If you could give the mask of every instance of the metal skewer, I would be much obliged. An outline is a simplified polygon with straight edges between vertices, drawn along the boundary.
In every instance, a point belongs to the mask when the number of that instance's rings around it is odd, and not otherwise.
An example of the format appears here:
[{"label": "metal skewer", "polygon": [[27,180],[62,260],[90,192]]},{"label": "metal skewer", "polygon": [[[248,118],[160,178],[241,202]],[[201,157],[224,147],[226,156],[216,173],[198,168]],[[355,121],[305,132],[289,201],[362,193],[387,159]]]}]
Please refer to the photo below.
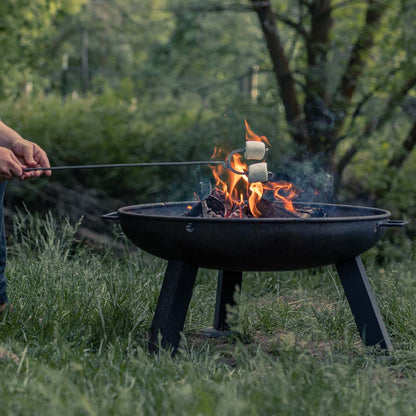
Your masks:
[{"label": "metal skewer", "polygon": [[[112,164],[79,165],[57,166],[50,167],[46,167],[26,168],[22,170],[25,172],[36,171],[59,170],[85,169],[108,168],[131,167],[145,167],[168,166],[195,165],[222,165],[226,168],[229,168],[228,164],[224,161],[188,161],[184,162],[160,162],[138,163]],[[242,175],[246,172],[237,172]]]},{"label": "metal skewer", "polygon": [[86,169],[109,168],[136,167],[146,167],[169,166],[184,166],[207,165],[221,165],[225,168],[239,175],[247,175],[250,183],[258,181],[263,182],[268,181],[270,174],[267,170],[267,163],[258,163],[250,165],[247,170],[239,171],[234,168],[231,163],[232,159],[235,154],[245,152],[247,159],[259,160],[263,158],[267,150],[264,145],[259,147],[258,142],[253,143],[247,142],[250,143],[250,156],[247,155],[247,151],[248,147],[230,152],[225,161],[212,160],[206,161],[160,162],[132,163],[114,164],[101,164],[79,165],[56,166],[50,167],[43,167],[25,168],[22,172],[41,171],[63,170]]}]

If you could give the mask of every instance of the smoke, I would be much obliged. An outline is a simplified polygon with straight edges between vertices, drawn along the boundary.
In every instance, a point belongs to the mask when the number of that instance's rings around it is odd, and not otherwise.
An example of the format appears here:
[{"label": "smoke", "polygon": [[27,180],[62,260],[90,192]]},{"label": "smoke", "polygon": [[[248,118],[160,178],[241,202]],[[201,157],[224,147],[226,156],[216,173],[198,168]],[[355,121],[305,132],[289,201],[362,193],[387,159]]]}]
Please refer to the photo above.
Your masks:
[{"label": "smoke", "polygon": [[272,181],[277,181],[282,180],[293,183],[300,192],[295,201],[304,202],[309,202],[330,203],[334,202],[334,180],[332,175],[322,168],[324,164],[318,155],[312,159],[301,161],[292,161],[283,163],[276,166],[270,163],[269,168],[273,173]]},{"label": "smoke", "polygon": [[[311,157],[304,156],[301,161],[290,159],[290,155],[287,155],[287,161],[277,166],[270,164],[269,168],[274,174],[273,180],[285,180],[294,184],[301,191],[296,201],[313,202],[325,202],[330,203],[334,202],[334,176],[327,171],[328,163],[323,153],[319,153]],[[327,108],[324,100],[318,97],[310,97],[307,102],[305,108],[307,131],[313,147],[318,151],[323,139],[333,131],[337,116]]]}]

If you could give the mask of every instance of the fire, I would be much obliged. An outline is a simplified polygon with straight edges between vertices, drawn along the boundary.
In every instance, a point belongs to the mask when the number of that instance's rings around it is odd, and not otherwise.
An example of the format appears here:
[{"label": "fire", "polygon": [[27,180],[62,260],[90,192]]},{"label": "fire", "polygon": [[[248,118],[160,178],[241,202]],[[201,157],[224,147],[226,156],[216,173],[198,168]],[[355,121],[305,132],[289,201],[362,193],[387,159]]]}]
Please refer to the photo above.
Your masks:
[{"label": "fire", "polygon": [[246,141],[261,141],[265,143],[270,147],[272,147],[271,146],[268,140],[265,136],[259,136],[253,132],[248,124],[247,120],[245,120],[246,134]]},{"label": "fire", "polygon": [[[261,217],[261,212],[258,205],[265,193],[272,194],[275,199],[283,203],[286,210],[293,212],[295,211],[292,201],[300,192],[296,189],[293,184],[284,181],[263,183],[257,182],[250,184],[246,175],[239,175],[225,168],[221,164],[211,167],[216,183],[216,187],[225,194],[226,200],[230,207],[239,206],[240,218],[244,201],[248,200],[248,204],[252,215],[255,217]],[[245,119],[246,133],[246,141],[261,141],[271,147],[268,139],[264,136],[259,136],[252,131]],[[240,154],[234,154],[231,160],[232,167],[237,171],[247,171],[248,167]],[[212,158],[223,158],[225,161],[227,157],[227,152],[221,148],[215,148]]]}]

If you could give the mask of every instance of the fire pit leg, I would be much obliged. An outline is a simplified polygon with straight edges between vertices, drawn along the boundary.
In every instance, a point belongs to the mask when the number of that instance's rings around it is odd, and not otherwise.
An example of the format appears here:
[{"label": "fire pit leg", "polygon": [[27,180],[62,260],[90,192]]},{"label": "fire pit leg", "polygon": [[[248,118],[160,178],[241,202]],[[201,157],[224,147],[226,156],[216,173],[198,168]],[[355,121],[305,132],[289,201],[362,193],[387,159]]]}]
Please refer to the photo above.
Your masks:
[{"label": "fire pit leg", "polygon": [[232,335],[227,319],[227,305],[233,306],[236,304],[235,299],[235,295],[238,288],[241,288],[243,272],[229,271],[224,271],[220,270],[218,273],[218,278],[215,310],[214,323],[213,327],[206,328],[202,330],[202,333],[209,338],[215,338]]},{"label": "fire pit leg", "polygon": [[352,259],[336,264],[337,270],[358,329],[360,335],[365,345],[370,346],[378,346],[386,350],[391,351],[393,347],[376,301],[360,257],[358,256]]},{"label": "fire pit leg", "polygon": [[180,342],[180,334],[183,329],[198,269],[198,268],[178,260],[174,260],[168,262],[154,317],[152,322],[150,338],[148,347],[150,352],[157,352],[158,348],[158,341],[159,333],[161,336],[161,346],[164,348],[172,348],[172,355],[175,354]]},{"label": "fire pit leg", "polygon": [[229,331],[229,325],[226,321],[227,315],[226,305],[235,306],[236,302],[234,297],[237,290],[238,290],[237,286],[241,288],[243,272],[227,271],[219,271],[218,277],[214,322],[214,329],[218,331]]}]

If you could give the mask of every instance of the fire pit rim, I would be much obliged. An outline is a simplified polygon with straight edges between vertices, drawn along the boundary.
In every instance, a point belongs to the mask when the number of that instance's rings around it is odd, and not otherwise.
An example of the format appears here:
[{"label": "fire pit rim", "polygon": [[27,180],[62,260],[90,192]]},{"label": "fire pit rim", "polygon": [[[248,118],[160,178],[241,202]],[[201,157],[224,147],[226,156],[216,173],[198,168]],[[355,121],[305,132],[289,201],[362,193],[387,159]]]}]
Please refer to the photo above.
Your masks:
[{"label": "fire pit rim", "polygon": [[144,217],[154,220],[164,220],[168,219],[186,222],[210,222],[257,223],[281,222],[284,223],[301,223],[340,222],[361,221],[388,220],[391,216],[391,212],[380,208],[342,204],[315,203],[301,202],[294,203],[296,205],[302,205],[310,207],[344,209],[352,209],[357,211],[362,210],[367,212],[370,211],[374,213],[370,215],[364,215],[335,217],[331,216],[327,217],[301,218],[240,218],[218,217],[196,217],[176,215],[153,214],[137,212],[131,212],[134,210],[152,208],[173,207],[183,205],[195,205],[197,201],[180,201],[176,202],[164,202],[140,204],[125,206],[118,209],[116,213],[131,217]]}]

